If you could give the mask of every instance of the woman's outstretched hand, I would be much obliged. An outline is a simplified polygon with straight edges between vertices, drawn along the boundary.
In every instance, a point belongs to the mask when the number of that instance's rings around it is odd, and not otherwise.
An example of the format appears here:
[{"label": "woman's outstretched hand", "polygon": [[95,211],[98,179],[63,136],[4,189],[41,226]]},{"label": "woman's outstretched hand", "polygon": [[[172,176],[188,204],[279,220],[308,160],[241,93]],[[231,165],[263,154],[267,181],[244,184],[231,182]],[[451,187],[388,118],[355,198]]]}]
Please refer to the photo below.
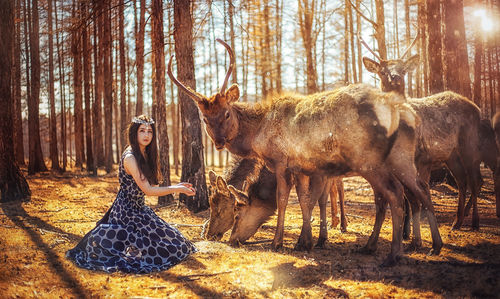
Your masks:
[{"label": "woman's outstretched hand", "polygon": [[190,183],[182,182],[173,186],[177,189],[179,193],[183,193],[188,196],[192,196],[196,194],[195,189],[194,189],[192,184]]}]

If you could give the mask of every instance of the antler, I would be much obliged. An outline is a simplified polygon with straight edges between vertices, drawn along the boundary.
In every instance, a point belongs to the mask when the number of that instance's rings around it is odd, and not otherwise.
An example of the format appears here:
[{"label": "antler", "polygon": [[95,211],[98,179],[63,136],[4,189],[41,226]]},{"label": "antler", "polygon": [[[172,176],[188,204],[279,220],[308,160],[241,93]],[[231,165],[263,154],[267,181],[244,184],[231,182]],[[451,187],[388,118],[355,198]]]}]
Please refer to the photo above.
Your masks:
[{"label": "antler", "polygon": [[185,92],[192,98],[198,102],[203,100],[203,98],[198,94],[190,88],[184,85],[179,81],[174,76],[172,73],[172,66],[173,54],[170,58],[168,65],[167,72],[167,73],[171,80],[181,89]]},{"label": "antler", "polygon": [[376,54],[367,44],[363,39],[361,36],[360,32],[358,30],[357,35],[357,36],[360,41],[379,61],[383,61],[382,60],[379,55]]},{"label": "antler", "polygon": [[219,92],[219,94],[223,94],[224,93],[227,86],[228,81],[231,74],[233,70],[235,62],[233,50],[231,48],[227,43],[222,40],[218,38],[217,37],[216,41],[222,44],[227,50],[230,57],[230,62],[228,70],[222,86]]},{"label": "antler", "polygon": [[400,58],[401,59],[403,59],[410,50],[414,45],[417,40],[419,36],[419,34],[417,31],[417,36],[416,34],[415,38],[410,45],[405,51]]}]

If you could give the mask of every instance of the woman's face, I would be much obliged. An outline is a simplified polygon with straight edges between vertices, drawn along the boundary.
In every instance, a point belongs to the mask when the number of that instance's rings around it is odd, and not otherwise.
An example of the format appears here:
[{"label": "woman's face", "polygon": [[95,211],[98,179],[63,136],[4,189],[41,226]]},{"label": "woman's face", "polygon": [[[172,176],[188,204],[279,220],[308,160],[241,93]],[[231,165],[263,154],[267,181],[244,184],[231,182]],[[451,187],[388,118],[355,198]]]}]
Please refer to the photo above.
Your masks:
[{"label": "woman's face", "polygon": [[151,126],[149,125],[141,124],[138,129],[137,136],[137,141],[140,146],[145,148],[147,146],[151,143],[153,136],[153,131]]}]

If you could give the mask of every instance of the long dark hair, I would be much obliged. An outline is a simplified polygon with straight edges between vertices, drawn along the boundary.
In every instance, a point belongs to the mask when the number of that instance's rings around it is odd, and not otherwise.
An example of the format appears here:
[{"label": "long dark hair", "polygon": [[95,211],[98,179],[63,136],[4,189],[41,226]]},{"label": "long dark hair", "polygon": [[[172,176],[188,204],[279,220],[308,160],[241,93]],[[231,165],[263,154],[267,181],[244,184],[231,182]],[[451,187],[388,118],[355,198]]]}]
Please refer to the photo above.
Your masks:
[{"label": "long dark hair", "polygon": [[129,145],[136,160],[137,161],[140,172],[146,177],[150,184],[154,185],[158,184],[158,151],[156,137],[156,129],[152,119],[144,115],[136,116],[136,119],[149,123],[153,131],[153,135],[150,144],[146,147],[145,151],[146,157],[142,155],[137,139],[137,133],[141,123],[137,122],[131,122],[127,128]]}]

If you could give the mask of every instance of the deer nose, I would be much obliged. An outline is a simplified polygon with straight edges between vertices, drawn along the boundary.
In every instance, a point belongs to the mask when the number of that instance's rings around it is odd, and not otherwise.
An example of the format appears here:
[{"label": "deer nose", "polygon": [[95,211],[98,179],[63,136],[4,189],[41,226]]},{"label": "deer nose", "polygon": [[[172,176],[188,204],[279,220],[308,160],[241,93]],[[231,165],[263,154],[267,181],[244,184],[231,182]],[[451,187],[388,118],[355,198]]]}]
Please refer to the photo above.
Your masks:
[{"label": "deer nose", "polygon": [[394,83],[399,84],[401,81],[402,77],[400,75],[394,74],[396,75],[392,75],[390,76],[391,80],[391,83]]},{"label": "deer nose", "polygon": [[225,138],[217,138],[214,142],[214,144],[217,150],[222,150],[224,148],[225,142]]}]

